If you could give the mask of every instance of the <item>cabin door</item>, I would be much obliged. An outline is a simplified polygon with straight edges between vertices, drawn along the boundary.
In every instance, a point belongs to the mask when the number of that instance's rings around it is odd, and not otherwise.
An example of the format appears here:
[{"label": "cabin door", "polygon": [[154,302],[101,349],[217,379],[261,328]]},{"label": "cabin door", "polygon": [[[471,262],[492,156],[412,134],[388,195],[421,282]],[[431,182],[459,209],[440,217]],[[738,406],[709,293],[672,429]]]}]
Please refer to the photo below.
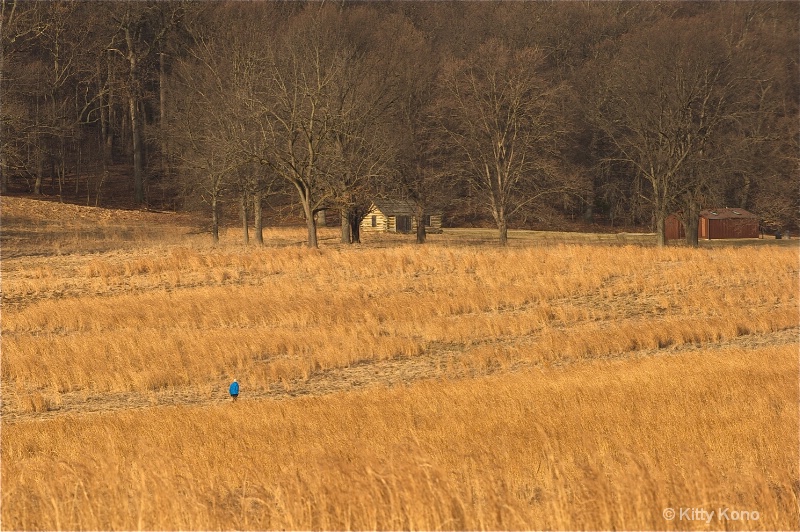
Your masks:
[{"label": "cabin door", "polygon": [[411,216],[396,216],[396,229],[398,233],[409,233],[411,230]]}]

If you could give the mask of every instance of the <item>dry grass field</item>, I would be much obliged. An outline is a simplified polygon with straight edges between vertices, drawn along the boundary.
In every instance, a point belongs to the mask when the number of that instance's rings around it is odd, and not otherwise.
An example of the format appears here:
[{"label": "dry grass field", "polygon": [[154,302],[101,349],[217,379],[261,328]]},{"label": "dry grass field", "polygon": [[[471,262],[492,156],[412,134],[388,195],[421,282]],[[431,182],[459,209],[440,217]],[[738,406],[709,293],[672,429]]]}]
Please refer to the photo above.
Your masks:
[{"label": "dry grass field", "polygon": [[[21,199],[2,198],[2,503],[0,521],[3,529],[256,529],[556,529],[759,530],[800,528],[798,453],[798,241],[757,241],[658,249],[629,236],[512,234],[511,246],[500,250],[477,231],[446,231],[418,247],[404,237],[365,235],[363,246],[341,246],[333,229],[322,229],[320,250],[302,248],[303,229],[268,229],[265,247],[242,247],[233,229],[216,248],[184,218],[173,214],[102,210]],[[242,384],[240,400],[232,404],[225,390],[234,377]]]}]

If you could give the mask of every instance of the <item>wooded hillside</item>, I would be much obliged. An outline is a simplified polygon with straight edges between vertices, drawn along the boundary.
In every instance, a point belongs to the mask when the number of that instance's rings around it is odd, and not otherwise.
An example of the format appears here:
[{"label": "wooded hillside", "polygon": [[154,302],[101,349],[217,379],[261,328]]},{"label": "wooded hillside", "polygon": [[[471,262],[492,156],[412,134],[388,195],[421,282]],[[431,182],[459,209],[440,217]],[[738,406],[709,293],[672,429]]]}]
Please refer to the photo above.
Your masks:
[{"label": "wooded hillside", "polygon": [[316,220],[321,209],[342,212],[342,241],[358,240],[348,228],[357,227],[373,198],[388,197],[412,200],[421,214],[442,209],[450,223],[495,223],[502,244],[508,228],[566,218],[595,223],[652,227],[663,245],[665,216],[678,211],[690,235],[702,208],[744,207],[775,227],[797,228],[800,189],[797,124],[800,89],[797,42],[800,5],[791,2],[667,3],[595,2],[341,2],[337,3],[140,1],[91,2],[2,0],[0,185],[3,193],[45,194],[88,205],[127,205],[207,212],[215,239],[222,214],[237,206],[244,230],[253,222],[259,239],[262,207],[269,206],[280,216],[303,216],[310,246],[316,246]]}]

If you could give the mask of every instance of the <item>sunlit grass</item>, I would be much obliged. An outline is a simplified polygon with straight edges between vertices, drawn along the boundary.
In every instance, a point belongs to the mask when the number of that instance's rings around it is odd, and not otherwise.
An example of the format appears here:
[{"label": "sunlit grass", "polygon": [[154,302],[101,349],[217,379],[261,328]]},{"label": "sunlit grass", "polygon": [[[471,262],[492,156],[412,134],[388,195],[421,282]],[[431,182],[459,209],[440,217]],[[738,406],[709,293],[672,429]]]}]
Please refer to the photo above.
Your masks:
[{"label": "sunlit grass", "polygon": [[782,248],[674,249],[557,245],[544,248],[501,249],[445,246],[310,250],[302,248],[271,248],[244,250],[176,247],[81,257],[51,258],[45,265],[8,272],[3,279],[4,298],[17,304],[7,305],[3,314],[3,379],[15,392],[156,390],[170,386],[203,385],[236,375],[260,387],[356,362],[422,356],[445,342],[462,354],[462,362],[495,354],[508,363],[509,357],[538,362],[606,356],[640,350],[733,339],[740,335],[778,331],[798,324],[796,254]]},{"label": "sunlit grass", "polygon": [[[269,229],[266,247],[243,247],[232,229],[216,247],[188,228],[145,219],[135,236],[104,210],[89,210],[61,224],[72,231],[99,224],[88,240],[67,240],[54,250],[56,219],[33,226],[3,219],[3,231],[29,231],[25,242],[2,236],[2,524],[10,529],[792,529],[798,523],[798,343],[757,341],[798,329],[798,258],[796,246],[655,247],[621,242],[518,238],[510,248],[459,242],[453,234],[433,235],[426,246],[411,245],[402,237],[365,236],[361,247],[337,244],[335,229],[324,229],[321,250],[304,249],[302,228]],[[392,388],[366,383],[366,389],[297,399],[254,399],[279,386],[287,391],[342,370],[381,363],[414,364],[419,371]],[[758,521],[665,521],[662,510],[682,507],[758,511]],[[235,376],[245,391],[237,404],[220,402],[220,391]]]},{"label": "sunlit grass", "polygon": [[797,522],[797,371],[796,346],[701,352],[689,355],[573,365],[563,369],[500,375],[472,381],[429,382],[393,389],[374,388],[363,392],[289,401],[243,401],[216,406],[164,408],[6,425],[3,432],[3,521],[6,528],[27,529],[550,529],[706,529],[705,522],[665,521],[661,512],[668,507],[728,508],[760,512],[758,522],[712,522],[712,529],[791,529]]}]

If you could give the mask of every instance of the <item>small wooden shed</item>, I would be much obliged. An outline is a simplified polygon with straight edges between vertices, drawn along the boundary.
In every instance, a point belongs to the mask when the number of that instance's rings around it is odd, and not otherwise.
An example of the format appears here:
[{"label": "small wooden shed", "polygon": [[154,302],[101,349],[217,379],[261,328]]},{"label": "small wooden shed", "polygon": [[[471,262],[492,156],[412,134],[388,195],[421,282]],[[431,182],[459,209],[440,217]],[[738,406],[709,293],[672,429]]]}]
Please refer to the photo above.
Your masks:
[{"label": "small wooden shed", "polygon": [[[362,221],[360,226],[362,231],[373,231],[403,233],[409,233],[416,232],[418,220],[415,213],[416,209],[412,202],[399,200],[376,200],[372,204],[369,212]],[[441,231],[442,213],[423,214],[423,223],[432,232]]]},{"label": "small wooden shed", "polygon": [[[735,208],[706,209],[699,213],[698,239],[759,238],[759,225],[757,216],[743,209]],[[676,240],[685,238],[685,232],[683,224],[677,214],[672,214],[665,220],[665,235],[668,240]]]},{"label": "small wooden shed", "polygon": [[759,222],[757,216],[743,209],[735,208],[725,208],[721,209],[705,210],[700,212],[698,231],[698,239],[759,238]]},{"label": "small wooden shed", "polygon": [[665,221],[665,238],[668,240],[679,240],[685,238],[685,232],[683,224],[677,214],[670,214]]}]

